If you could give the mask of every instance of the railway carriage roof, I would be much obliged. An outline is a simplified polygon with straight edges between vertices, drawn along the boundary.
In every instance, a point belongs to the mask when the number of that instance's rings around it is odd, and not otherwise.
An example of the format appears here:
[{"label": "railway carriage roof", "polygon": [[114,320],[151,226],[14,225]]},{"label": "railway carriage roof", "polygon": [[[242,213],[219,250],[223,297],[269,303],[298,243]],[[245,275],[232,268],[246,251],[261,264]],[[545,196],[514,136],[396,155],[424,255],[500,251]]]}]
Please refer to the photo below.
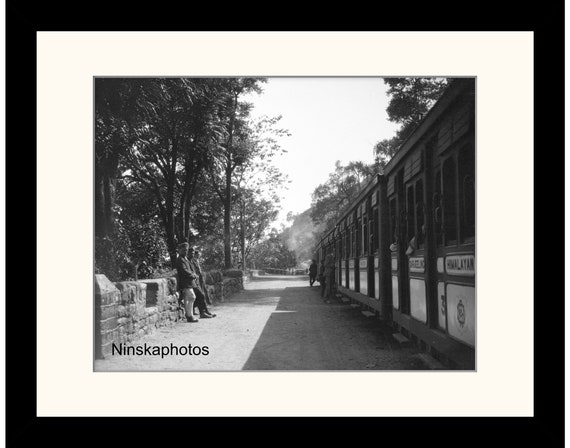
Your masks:
[{"label": "railway carriage roof", "polygon": [[347,206],[341,214],[339,219],[337,221],[336,225],[323,236],[317,245],[317,246],[321,246],[327,243],[329,238],[334,235],[340,222],[344,219],[358,207],[363,199],[367,196],[374,187],[379,184],[381,179],[382,175],[376,174],[362,189],[359,193],[356,199],[351,204]]},{"label": "railway carriage roof", "polygon": [[427,131],[435,124],[437,120],[449,110],[449,108],[459,96],[461,94],[469,90],[475,88],[475,78],[455,78],[432,108],[427,113],[414,130],[402,144],[396,153],[388,163],[384,169],[384,174],[389,175],[399,164],[405,158],[408,153],[418,142]]}]

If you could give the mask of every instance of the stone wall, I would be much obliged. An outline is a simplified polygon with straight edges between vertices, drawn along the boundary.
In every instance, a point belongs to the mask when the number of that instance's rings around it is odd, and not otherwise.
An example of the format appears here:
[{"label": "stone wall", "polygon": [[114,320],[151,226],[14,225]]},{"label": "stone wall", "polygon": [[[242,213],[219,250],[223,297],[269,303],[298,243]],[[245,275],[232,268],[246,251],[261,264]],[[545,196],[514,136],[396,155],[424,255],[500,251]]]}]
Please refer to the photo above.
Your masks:
[{"label": "stone wall", "polygon": [[[112,344],[133,343],[145,335],[153,332],[160,327],[171,326],[177,323],[186,321],[183,309],[178,304],[178,295],[176,277],[114,283],[108,280],[106,276],[101,274],[95,274],[95,355],[97,359],[103,358],[111,353]],[[206,273],[206,287],[211,303],[215,304],[226,301],[233,293],[243,290],[243,278],[224,278],[220,272]]]}]

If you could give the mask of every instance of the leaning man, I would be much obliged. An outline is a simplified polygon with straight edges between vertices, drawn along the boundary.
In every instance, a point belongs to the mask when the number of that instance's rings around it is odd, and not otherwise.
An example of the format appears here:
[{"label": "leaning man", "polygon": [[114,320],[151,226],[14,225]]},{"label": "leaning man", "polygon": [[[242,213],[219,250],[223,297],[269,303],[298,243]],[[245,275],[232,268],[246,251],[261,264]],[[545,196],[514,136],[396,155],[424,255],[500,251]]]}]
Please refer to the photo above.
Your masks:
[{"label": "leaning man", "polygon": [[196,298],[195,303],[199,310],[201,318],[212,318],[216,316],[216,314],[210,312],[207,305],[206,301],[206,297],[204,292],[201,288],[200,282],[201,272],[199,265],[193,255],[197,252],[196,248],[190,247],[188,250],[188,257],[191,268],[196,275],[196,281],[193,285],[193,290]]},{"label": "leaning man", "polygon": [[189,247],[189,243],[182,243],[178,245],[178,253],[179,255],[176,262],[176,266],[178,277],[178,287],[180,298],[184,305],[185,313],[188,322],[198,322],[199,320],[194,317],[193,311],[196,298],[193,287],[198,285],[197,281],[198,277],[192,268],[190,261],[187,257]]}]

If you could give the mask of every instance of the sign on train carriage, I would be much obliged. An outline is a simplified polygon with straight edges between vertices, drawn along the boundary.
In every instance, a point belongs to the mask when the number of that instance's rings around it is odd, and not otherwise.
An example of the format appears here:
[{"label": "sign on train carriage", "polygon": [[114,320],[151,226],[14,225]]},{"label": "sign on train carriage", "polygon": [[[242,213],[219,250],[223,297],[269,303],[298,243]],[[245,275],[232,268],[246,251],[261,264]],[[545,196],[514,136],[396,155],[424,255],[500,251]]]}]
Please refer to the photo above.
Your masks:
[{"label": "sign on train carriage", "polygon": [[465,255],[450,255],[445,258],[445,269],[448,275],[452,275],[475,276],[475,258],[473,254],[467,254]]}]

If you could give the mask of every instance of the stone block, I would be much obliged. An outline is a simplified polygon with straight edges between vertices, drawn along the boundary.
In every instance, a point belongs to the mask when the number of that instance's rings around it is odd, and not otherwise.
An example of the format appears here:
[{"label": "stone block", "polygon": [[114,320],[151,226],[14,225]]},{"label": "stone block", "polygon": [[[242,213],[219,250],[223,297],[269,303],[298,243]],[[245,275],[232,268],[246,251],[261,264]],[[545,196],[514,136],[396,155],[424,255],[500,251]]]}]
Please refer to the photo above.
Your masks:
[{"label": "stone block", "polygon": [[135,292],[134,302],[137,306],[137,313],[144,313],[144,309],[146,308],[146,301],[147,285],[142,282],[125,282],[129,285],[133,285],[135,288],[136,294]]},{"label": "stone block", "polygon": [[104,274],[95,274],[94,282],[94,286],[95,296],[100,295],[99,296],[117,291],[115,284],[110,281]]},{"label": "stone block", "polygon": [[[122,301],[121,305],[126,308],[126,314],[134,316],[140,315],[144,315],[146,306],[146,285],[139,282],[120,282],[116,285],[122,292]],[[125,310],[119,310],[120,315],[124,314]]]},{"label": "stone block", "polygon": [[109,291],[98,294],[95,295],[95,307],[117,304],[120,302],[120,292],[117,290],[113,291]]},{"label": "stone block", "polygon": [[103,332],[102,330],[101,335],[101,344],[103,345],[114,342],[117,343],[117,342],[119,338],[119,331],[116,329],[112,329],[114,330],[110,330]]},{"label": "stone block", "polygon": [[148,316],[152,316],[158,313],[158,307],[154,306],[156,307],[147,307],[146,310],[146,315]]},{"label": "stone block", "polygon": [[156,306],[159,303],[163,303],[167,294],[168,288],[168,284],[167,279],[161,278],[159,279],[151,279],[141,280],[139,283],[146,285],[146,307]]},{"label": "stone block", "polygon": [[214,285],[214,295],[218,301],[223,302],[224,300],[224,283],[216,283],[218,284]]},{"label": "stone block", "polygon": [[126,317],[131,315],[129,308],[129,307],[121,305],[118,305],[117,308],[117,317]]},{"label": "stone block", "polygon": [[111,317],[118,317],[118,305],[116,304],[112,304],[110,305],[104,305],[97,307],[96,305],[95,310],[95,319],[98,320],[103,320],[107,319]]},{"label": "stone block", "polygon": [[115,330],[118,326],[118,320],[116,317],[113,317],[100,321],[100,331],[102,332],[106,332],[111,330]]},{"label": "stone block", "polygon": [[99,359],[110,357],[112,354],[112,342],[110,342],[100,346],[99,350],[96,353],[96,358]]},{"label": "stone block", "polygon": [[177,278],[175,277],[170,277],[166,279],[167,281],[167,287],[168,295],[171,295],[176,294],[177,290]]},{"label": "stone block", "polygon": [[125,305],[136,302],[137,289],[135,284],[133,284],[130,282],[117,282],[116,285],[117,289],[120,291],[121,297],[120,301],[121,305]]}]

